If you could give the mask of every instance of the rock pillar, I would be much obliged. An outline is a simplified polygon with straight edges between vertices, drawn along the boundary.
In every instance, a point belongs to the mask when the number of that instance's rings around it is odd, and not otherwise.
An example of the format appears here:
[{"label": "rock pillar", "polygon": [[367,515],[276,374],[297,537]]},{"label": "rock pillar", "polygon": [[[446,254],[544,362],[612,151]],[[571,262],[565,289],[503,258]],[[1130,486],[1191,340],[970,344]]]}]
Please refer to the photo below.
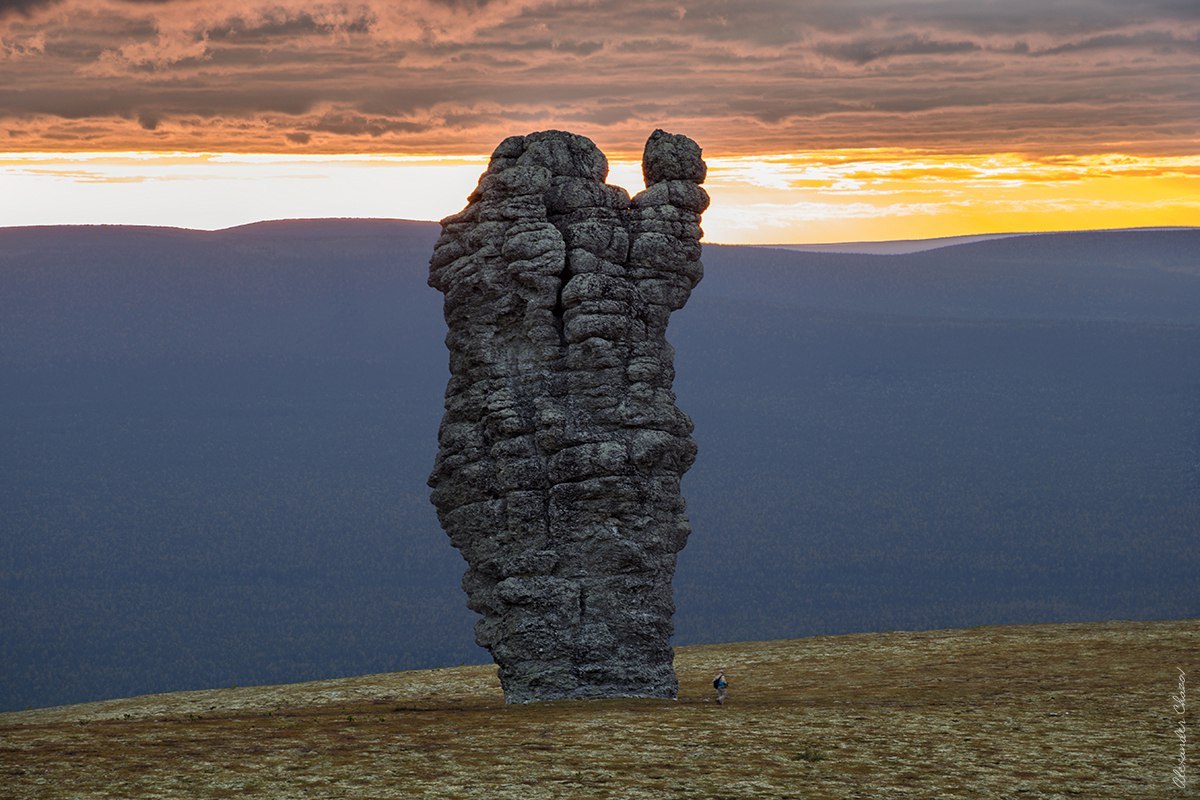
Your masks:
[{"label": "rock pillar", "polygon": [[475,638],[494,655],[507,702],[618,696],[675,697],[678,687],[672,664],[672,580],[676,558],[690,531],[679,481],[696,456],[691,419],[675,406],[673,352],[665,337],[670,313],[682,307],[702,275],[700,215],[708,205],[700,147],[687,137],[654,131],[642,158],[647,189],[631,199],[624,189],[606,184],[608,161],[589,139],[559,130],[506,138],[498,147],[464,210],[446,219],[431,261],[429,284],[444,293],[450,368],[437,460],[429,481],[441,524],[468,563],[463,582],[470,608],[481,614]]}]

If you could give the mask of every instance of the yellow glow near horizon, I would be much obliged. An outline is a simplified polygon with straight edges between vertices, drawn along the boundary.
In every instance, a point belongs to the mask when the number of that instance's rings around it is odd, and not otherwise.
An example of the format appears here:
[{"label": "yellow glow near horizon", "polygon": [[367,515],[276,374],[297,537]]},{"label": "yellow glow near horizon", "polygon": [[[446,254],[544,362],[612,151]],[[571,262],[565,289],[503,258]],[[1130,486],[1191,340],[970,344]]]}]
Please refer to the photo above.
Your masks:
[{"label": "yellow glow near horizon", "polygon": [[708,240],[747,243],[805,243],[907,239],[1021,231],[1077,230],[1124,227],[1200,225],[1200,156],[1141,157],[1118,154],[1032,158],[1014,154],[948,155],[896,150],[858,150],[710,160],[708,188],[715,201],[704,219]]},{"label": "yellow glow near horizon", "polygon": [[[987,233],[1200,224],[1200,156],[1067,155],[1037,158],[1012,154],[952,155],[892,150],[842,150],[746,157],[710,157],[707,187],[714,201],[704,220],[707,241],[731,243],[803,243],[905,239]],[[73,224],[142,224],[214,229],[268,219],[319,217],[375,217],[435,220],[461,209],[487,162],[486,156],[204,154],[132,153],[0,153],[0,225]],[[609,180],[634,193],[642,188],[639,163],[614,160]]]}]

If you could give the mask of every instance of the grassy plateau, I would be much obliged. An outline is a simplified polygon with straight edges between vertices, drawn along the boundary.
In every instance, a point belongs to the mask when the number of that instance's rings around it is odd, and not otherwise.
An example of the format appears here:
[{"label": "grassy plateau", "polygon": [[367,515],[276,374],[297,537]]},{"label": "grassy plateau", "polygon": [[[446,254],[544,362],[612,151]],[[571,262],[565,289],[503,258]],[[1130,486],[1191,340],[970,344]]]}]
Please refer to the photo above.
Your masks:
[{"label": "grassy plateau", "polygon": [[[393,673],[289,685],[193,691],[0,714],[0,796],[9,800],[64,798],[1019,798],[1168,798],[1200,796],[1200,771],[1189,763],[1186,788],[1171,781],[1181,757],[1180,726],[1200,744],[1193,699],[1177,712],[1180,675],[1200,677],[1200,620],[1082,623],[823,636],[795,640],[681,647],[675,656],[681,687],[678,701],[612,700],[505,706],[492,665]],[[720,667],[727,671],[731,693],[725,706],[716,705],[710,679]]]}]

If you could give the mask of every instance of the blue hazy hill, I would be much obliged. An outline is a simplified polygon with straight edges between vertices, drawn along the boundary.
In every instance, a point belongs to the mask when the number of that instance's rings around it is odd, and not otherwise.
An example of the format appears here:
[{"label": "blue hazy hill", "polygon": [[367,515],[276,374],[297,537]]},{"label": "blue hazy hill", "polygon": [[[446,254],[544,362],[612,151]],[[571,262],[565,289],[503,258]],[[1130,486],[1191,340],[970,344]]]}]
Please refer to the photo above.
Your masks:
[{"label": "blue hazy hill", "polygon": [[[217,232],[125,227],[0,229],[0,619],[0,709],[208,686],[290,681],[482,660],[458,583],[463,564],[438,527],[424,483],[433,458],[447,370],[440,296],[424,284],[437,224],[397,221],[321,220],[265,223]],[[678,642],[753,640],[814,633],[1116,618],[1200,616],[1200,259],[1200,232],[1162,230],[1022,236],[893,256],[806,253],[762,248],[706,246],[706,278],[671,325],[680,406],[695,418],[700,457],[683,484],[694,529],[676,576]]]}]

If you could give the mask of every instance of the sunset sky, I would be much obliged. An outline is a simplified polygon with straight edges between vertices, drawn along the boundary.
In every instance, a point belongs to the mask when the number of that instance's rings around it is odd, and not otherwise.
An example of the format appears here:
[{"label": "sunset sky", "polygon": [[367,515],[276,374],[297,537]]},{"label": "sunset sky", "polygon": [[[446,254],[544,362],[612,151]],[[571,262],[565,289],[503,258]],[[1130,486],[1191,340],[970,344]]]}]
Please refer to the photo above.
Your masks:
[{"label": "sunset sky", "polygon": [[418,0],[414,2],[318,3],[275,0],[0,0],[0,225],[119,222],[213,228],[282,217],[366,216],[435,219],[460,209],[494,146],[507,135],[557,127],[588,135],[611,157],[612,181],[636,192],[641,186],[637,158],[647,135],[658,126],[697,139],[710,163],[707,239],[720,242],[815,242],[927,237],[988,232],[1200,224],[1200,3],[1195,0],[848,0],[711,0],[667,2],[652,0]]}]

